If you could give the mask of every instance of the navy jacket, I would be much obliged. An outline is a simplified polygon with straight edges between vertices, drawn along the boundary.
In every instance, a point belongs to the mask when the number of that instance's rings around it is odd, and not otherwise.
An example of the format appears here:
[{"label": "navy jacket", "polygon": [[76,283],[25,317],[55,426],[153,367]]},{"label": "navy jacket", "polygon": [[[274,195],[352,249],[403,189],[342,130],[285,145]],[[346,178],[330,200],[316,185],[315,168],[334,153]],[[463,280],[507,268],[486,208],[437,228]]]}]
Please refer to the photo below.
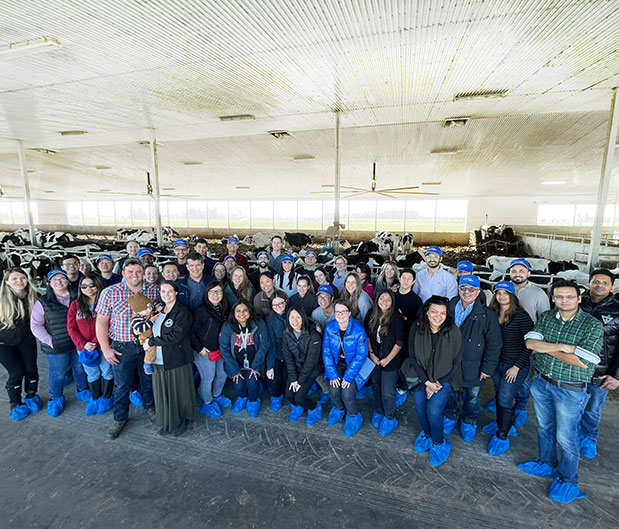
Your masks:
[{"label": "navy jacket", "polygon": [[[242,368],[242,359],[237,358],[234,353],[235,338],[235,334],[229,322],[225,322],[222,327],[219,339],[220,351],[224,360],[224,368],[227,375],[231,378],[239,374]],[[264,365],[266,356],[270,346],[270,341],[269,332],[265,323],[261,320],[255,320],[251,322],[250,332],[252,335],[257,353],[252,358],[248,358],[250,364],[250,368],[260,372],[264,372]]]},{"label": "navy jacket", "polygon": [[266,319],[266,323],[269,331],[270,339],[270,345],[266,360],[267,370],[274,368],[275,360],[283,361],[284,359],[282,348],[283,335],[286,329],[286,320],[285,316],[272,312]]},{"label": "navy jacket", "polygon": [[[462,387],[470,387],[481,386],[484,382],[479,380],[481,372],[491,376],[498,366],[502,347],[502,333],[500,325],[496,316],[492,310],[482,303],[478,296],[475,301],[471,312],[466,318],[460,327],[462,339]],[[449,303],[448,311],[451,317],[455,321],[455,308],[460,298],[455,296]]]},{"label": "navy jacket", "polygon": [[605,298],[595,305],[591,300],[589,291],[582,296],[582,300],[580,305],[581,309],[601,321],[603,325],[604,335],[603,346],[600,355],[601,362],[595,368],[594,377],[598,377],[604,375],[609,375],[619,380],[619,304],[611,293]]},{"label": "navy jacket", "polygon": [[178,296],[178,300],[184,305],[190,309],[194,310],[203,303],[203,295],[207,285],[211,282],[215,280],[214,277],[204,274],[203,275],[200,282],[203,286],[202,290],[202,294],[200,297],[200,303],[194,302],[192,305],[191,300],[191,291],[188,285],[188,280],[189,276],[178,279],[177,283],[179,290]]},{"label": "navy jacket", "polygon": [[[368,356],[368,343],[366,334],[362,324],[360,323],[351,316],[343,340],[343,346],[347,367],[343,379],[351,384],[355,379]],[[325,377],[331,380],[335,380],[339,378],[336,367],[339,361],[340,347],[342,343],[340,336],[339,325],[336,320],[332,320],[327,325],[324,332],[322,350],[323,361],[325,366]]]},{"label": "navy jacket", "polygon": [[193,318],[190,310],[177,301],[171,311],[166,314],[161,327],[160,336],[157,337],[153,336],[148,340],[151,346],[161,346],[165,371],[181,367],[193,361],[193,353],[190,338],[190,334]]}]

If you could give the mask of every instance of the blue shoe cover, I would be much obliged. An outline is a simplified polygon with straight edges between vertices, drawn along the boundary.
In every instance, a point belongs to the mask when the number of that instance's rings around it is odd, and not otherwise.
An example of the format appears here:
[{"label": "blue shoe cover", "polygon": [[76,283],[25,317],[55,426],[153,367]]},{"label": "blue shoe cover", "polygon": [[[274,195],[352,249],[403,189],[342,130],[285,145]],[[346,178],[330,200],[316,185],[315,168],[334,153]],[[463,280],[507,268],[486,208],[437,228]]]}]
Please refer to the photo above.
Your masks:
[{"label": "blue shoe cover", "polygon": [[271,404],[271,409],[274,413],[278,411],[282,408],[284,396],[282,395],[279,397],[275,397],[271,396],[270,400]]},{"label": "blue shoe cover", "polygon": [[431,437],[426,435],[422,430],[417,437],[414,442],[414,451],[420,453],[426,452],[430,449],[432,445],[432,441]]},{"label": "blue shoe cover", "polygon": [[579,448],[580,454],[584,457],[588,459],[594,459],[597,454],[597,441],[594,440],[587,437],[579,430]]},{"label": "blue shoe cover", "polygon": [[541,461],[540,459],[532,459],[532,460],[518,464],[518,468],[526,473],[535,476],[546,477],[550,477],[554,476],[555,471],[553,467],[550,465]]},{"label": "blue shoe cover", "polygon": [[246,405],[248,414],[250,417],[254,418],[258,417],[260,411],[260,407],[261,403],[260,399],[256,399],[258,400],[252,402],[248,401]]},{"label": "blue shoe cover", "polygon": [[487,402],[484,409],[489,412],[496,412],[496,399],[494,398]]},{"label": "blue shoe cover", "polygon": [[475,437],[477,429],[477,425],[468,424],[462,421],[460,425],[460,433],[464,441],[468,443],[473,441]]},{"label": "blue shoe cover", "polygon": [[343,418],[345,414],[345,409],[340,410],[334,407],[333,407],[330,412],[328,416],[328,425],[334,425],[340,423]]},{"label": "blue shoe cover", "polygon": [[514,417],[514,421],[513,425],[516,427],[520,427],[524,426],[527,420],[527,411],[526,409],[522,409],[516,408],[515,411]]},{"label": "blue shoe cover", "polygon": [[70,384],[74,381],[74,378],[72,374],[66,374],[64,380],[64,386],[66,386]]},{"label": "blue shoe cover", "polygon": [[[496,421],[492,421],[494,422],[489,423],[482,428],[482,432],[487,434],[494,435],[498,432],[498,427]],[[508,435],[510,436],[517,437],[517,432],[513,425],[509,430]]]},{"label": "blue shoe cover", "polygon": [[398,408],[402,406],[407,399],[408,395],[407,391],[400,390],[396,390],[396,407]]},{"label": "blue shoe cover", "polygon": [[141,395],[139,391],[135,390],[137,391],[131,391],[129,395],[129,398],[132,404],[137,407],[142,407],[143,405],[143,400]]},{"label": "blue shoe cover", "polygon": [[217,402],[214,401],[209,404],[205,403],[198,407],[198,411],[203,414],[210,417],[214,418],[218,418],[222,416],[222,412]]},{"label": "blue shoe cover", "polygon": [[309,410],[307,416],[305,423],[310,426],[321,420],[322,416],[322,407],[320,403],[319,402],[314,410]]},{"label": "blue shoe cover", "polygon": [[448,440],[444,440],[442,444],[436,445],[434,444],[430,447],[429,462],[431,466],[439,466],[447,460],[451,450],[451,445]]},{"label": "blue shoe cover", "polygon": [[508,450],[510,446],[510,442],[508,438],[504,440],[500,439],[494,434],[488,444],[488,454],[492,456],[496,456],[500,455],[504,453]]},{"label": "blue shoe cover", "polygon": [[344,436],[350,437],[357,433],[363,423],[363,419],[362,415],[358,412],[355,416],[346,415],[346,418],[344,428]]},{"label": "blue shoe cover", "polygon": [[65,399],[64,395],[60,397],[52,399],[47,403],[47,412],[50,417],[57,417],[63,412],[65,403]]},{"label": "blue shoe cover", "polygon": [[453,430],[457,424],[458,421],[444,416],[444,424],[443,422],[444,435],[450,435]]},{"label": "blue shoe cover", "polygon": [[330,396],[328,392],[321,392],[321,395],[318,401],[318,403],[322,405],[327,404],[330,400]]},{"label": "blue shoe cover", "polygon": [[214,398],[214,400],[220,407],[221,408],[228,408],[232,406],[232,403],[230,399],[222,395],[219,396]]},{"label": "blue shoe cover", "polygon": [[90,399],[87,404],[85,414],[87,416],[97,415],[98,405],[98,400]]},{"label": "blue shoe cover", "polygon": [[320,385],[315,381],[312,385],[308,393],[308,396],[311,395],[320,390]]},{"label": "blue shoe cover", "polygon": [[150,375],[152,375],[154,371],[152,364],[149,364],[145,362],[143,366],[143,367],[145,374]]},{"label": "blue shoe cover", "polygon": [[80,391],[76,391],[76,397],[79,401],[87,403],[92,399],[92,397],[89,389],[85,389]]},{"label": "blue shoe cover", "polygon": [[32,413],[38,413],[42,408],[42,402],[39,396],[35,394],[33,397],[24,399],[24,404],[26,404]]},{"label": "blue shoe cover", "polygon": [[390,419],[384,418],[381,422],[379,428],[379,434],[385,437],[392,433],[398,425],[398,422],[396,418]]},{"label": "blue shoe cover", "polygon": [[101,415],[112,409],[114,405],[114,399],[112,395],[111,397],[107,398],[102,397],[98,399],[97,415]]},{"label": "blue shoe cover", "polygon": [[371,418],[371,425],[375,428],[379,428],[381,423],[384,419],[384,415],[379,413],[375,411],[373,411]]},{"label": "blue shoe cover", "polygon": [[550,486],[548,492],[548,497],[555,502],[564,503],[569,503],[576,499],[586,498],[587,496],[585,493],[581,492],[577,485],[573,485],[566,482],[557,477],[556,477]]},{"label": "blue shoe cover", "polygon": [[304,412],[304,408],[301,406],[297,406],[292,404],[290,405],[291,409],[289,417],[289,421],[290,423],[294,423],[295,422],[301,418]]},{"label": "blue shoe cover", "polygon": [[366,385],[356,392],[355,397],[355,398],[359,399],[363,399],[373,394],[373,391],[371,385]]},{"label": "blue shoe cover", "polygon": [[14,421],[19,421],[23,419],[31,413],[30,408],[26,404],[22,404],[10,411],[9,418]]},{"label": "blue shoe cover", "polygon": [[248,399],[247,397],[238,397],[235,402],[232,408],[232,412],[234,413],[238,413],[245,409],[246,405],[247,405]]}]

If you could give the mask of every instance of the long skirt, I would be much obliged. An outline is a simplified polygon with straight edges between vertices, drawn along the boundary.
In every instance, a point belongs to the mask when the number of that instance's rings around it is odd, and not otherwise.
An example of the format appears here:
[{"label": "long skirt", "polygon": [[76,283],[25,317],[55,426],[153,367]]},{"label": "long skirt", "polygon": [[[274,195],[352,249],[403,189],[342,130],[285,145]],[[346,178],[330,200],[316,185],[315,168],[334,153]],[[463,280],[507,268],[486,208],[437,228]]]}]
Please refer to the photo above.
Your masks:
[{"label": "long skirt", "polygon": [[191,364],[189,363],[184,366],[169,370],[165,370],[163,365],[154,364],[153,382],[153,390],[156,414],[157,425],[170,432],[176,429],[180,424],[182,419],[193,421],[198,417],[195,390]]}]

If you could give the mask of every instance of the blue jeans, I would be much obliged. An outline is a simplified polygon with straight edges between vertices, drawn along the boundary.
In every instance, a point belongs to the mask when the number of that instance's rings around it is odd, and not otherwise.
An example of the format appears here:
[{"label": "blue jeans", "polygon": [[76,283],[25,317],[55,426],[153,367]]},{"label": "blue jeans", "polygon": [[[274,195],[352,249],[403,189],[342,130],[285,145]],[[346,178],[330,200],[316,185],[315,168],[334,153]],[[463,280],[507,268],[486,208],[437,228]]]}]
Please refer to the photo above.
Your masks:
[{"label": "blue jeans", "polygon": [[133,381],[136,368],[139,374],[144,409],[154,408],[152,384],[152,380],[151,376],[145,374],[143,369],[144,357],[144,351],[140,346],[132,342],[119,342],[113,341],[111,347],[123,355],[117,357],[120,362],[112,367],[115,382],[114,393],[114,421],[126,421],[128,418],[129,404],[130,406],[129,394]]},{"label": "blue jeans", "polygon": [[590,396],[581,419],[580,426],[583,434],[596,442],[599,434],[598,429],[602,414],[602,408],[606,400],[608,390],[591,384],[590,382],[587,386],[587,392]]},{"label": "blue jeans", "polygon": [[262,378],[258,377],[257,381],[253,376],[250,379],[250,371],[243,368],[240,372],[243,377],[238,379],[237,382],[233,382],[234,389],[238,397],[247,398],[250,402],[254,402],[259,398],[261,385],[262,385]]},{"label": "blue jeans", "polygon": [[64,382],[66,373],[69,367],[71,367],[76,386],[76,391],[81,391],[88,388],[88,381],[83,366],[79,361],[79,356],[76,350],[58,354],[46,354],[49,366],[49,392],[52,399],[61,397],[63,394]]},{"label": "blue jeans", "polygon": [[110,380],[114,378],[113,377],[112,367],[105,358],[102,352],[100,354],[100,361],[98,365],[94,366],[87,366],[83,364],[83,368],[87,376],[88,383],[94,382],[101,377],[106,380]]},{"label": "blue jeans", "polygon": [[463,400],[461,412],[463,421],[469,424],[476,424],[477,422],[480,406],[481,385],[472,387],[464,387],[460,390],[453,391],[450,396],[445,409],[445,416],[453,420],[458,420],[460,413],[460,400]]},{"label": "blue jeans", "polygon": [[395,418],[396,408],[396,398],[395,396],[397,379],[400,371],[396,369],[390,370],[386,370],[379,366],[375,366],[371,374],[371,380],[374,396],[374,410],[379,413],[383,414],[389,420]]},{"label": "blue jeans", "polygon": [[427,399],[425,384],[414,392],[414,400],[418,418],[424,433],[428,436],[431,436],[433,444],[440,444],[444,441],[443,426],[443,417],[446,405],[453,391],[452,386],[448,383],[444,383],[442,388],[429,399]]},{"label": "blue jeans", "polygon": [[[517,393],[515,399],[515,408],[522,410],[527,410],[529,400],[531,396],[531,389],[532,377],[528,376],[524,381],[521,387]],[[532,373],[533,369],[533,355],[530,355],[529,362],[529,373]]]},{"label": "blue jeans", "polygon": [[500,362],[492,376],[497,397],[497,404],[502,407],[510,409],[514,407],[514,400],[518,392],[523,385],[525,380],[529,378],[529,369],[520,369],[515,381],[511,383],[506,380],[505,377],[507,370],[511,368],[512,364]]},{"label": "blue jeans", "polygon": [[[578,425],[588,399],[586,387],[579,391],[573,391],[557,387],[537,375],[533,379],[531,387],[535,410],[538,422],[538,441],[539,457],[543,462],[556,467],[558,476],[566,482],[578,486],[579,441],[578,432]],[[557,448],[557,442],[561,448],[561,459],[558,463]]]},{"label": "blue jeans", "polygon": [[212,402],[214,397],[220,397],[227,378],[224,368],[224,360],[210,361],[208,355],[204,355],[194,352],[193,355],[194,359],[194,363],[200,375],[200,379],[199,394],[204,403],[209,404]]}]

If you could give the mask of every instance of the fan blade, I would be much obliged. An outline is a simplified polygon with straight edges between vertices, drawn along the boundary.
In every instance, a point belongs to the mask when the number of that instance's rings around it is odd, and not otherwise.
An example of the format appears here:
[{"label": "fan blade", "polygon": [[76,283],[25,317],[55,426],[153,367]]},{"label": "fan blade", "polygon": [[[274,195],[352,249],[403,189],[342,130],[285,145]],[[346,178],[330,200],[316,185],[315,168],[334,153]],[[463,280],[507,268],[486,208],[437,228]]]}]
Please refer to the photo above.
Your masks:
[{"label": "fan blade", "polygon": [[342,198],[349,198],[367,194],[372,192],[370,191],[359,191],[361,192],[357,192],[351,193],[349,194]]},{"label": "fan blade", "polygon": [[[362,190],[362,188],[353,187],[349,186],[340,186],[341,189],[360,190]],[[327,187],[332,188],[336,186],[332,185],[322,185],[319,187],[323,187],[325,188]]]},{"label": "fan blade", "polygon": [[438,195],[441,193],[425,192],[407,192],[397,191],[393,193],[395,193],[401,195],[401,194],[410,195]]},{"label": "fan blade", "polygon": [[377,190],[376,193],[383,196],[390,198],[395,198],[395,197],[386,193]]},{"label": "fan blade", "polygon": [[391,188],[378,190],[376,191],[383,192],[388,192],[401,190],[414,189],[419,189],[419,186],[407,186],[409,187]]}]

